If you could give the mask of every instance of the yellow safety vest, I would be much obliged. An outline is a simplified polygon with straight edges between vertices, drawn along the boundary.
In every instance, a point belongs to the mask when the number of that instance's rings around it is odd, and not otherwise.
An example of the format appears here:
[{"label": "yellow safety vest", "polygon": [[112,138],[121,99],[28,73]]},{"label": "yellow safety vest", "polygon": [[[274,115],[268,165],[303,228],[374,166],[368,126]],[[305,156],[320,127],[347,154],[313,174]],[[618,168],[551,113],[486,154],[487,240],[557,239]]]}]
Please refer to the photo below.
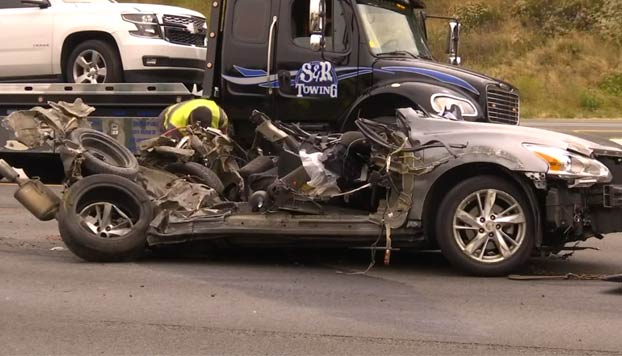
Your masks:
[{"label": "yellow safety vest", "polygon": [[226,122],[220,122],[220,108],[214,101],[205,99],[195,99],[183,102],[182,102],[167,108],[164,117],[164,129],[170,129],[174,127],[181,128],[188,126],[190,115],[194,109],[203,106],[207,107],[212,113],[211,127],[220,129],[222,124],[223,126],[227,124]]}]

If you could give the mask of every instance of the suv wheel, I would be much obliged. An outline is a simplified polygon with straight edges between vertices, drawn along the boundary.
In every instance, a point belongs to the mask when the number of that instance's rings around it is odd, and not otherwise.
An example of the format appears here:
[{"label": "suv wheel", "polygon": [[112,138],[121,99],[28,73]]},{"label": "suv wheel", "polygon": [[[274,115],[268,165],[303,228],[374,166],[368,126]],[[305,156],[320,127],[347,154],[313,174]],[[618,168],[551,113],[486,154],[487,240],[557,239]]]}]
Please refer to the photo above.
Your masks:
[{"label": "suv wheel", "polygon": [[88,83],[92,84],[103,83],[115,83],[122,82],[122,70],[121,61],[116,49],[108,43],[100,40],[89,40],[81,43],[73,49],[69,56],[65,66],[65,76],[68,82],[75,83]]},{"label": "suv wheel", "polygon": [[534,247],[534,220],[531,207],[521,191],[514,185],[507,181],[494,176],[481,176],[468,179],[457,185],[447,194],[440,205],[436,228],[437,241],[445,257],[454,265],[462,270],[471,274],[486,276],[498,276],[510,273],[524,263],[530,255]]}]

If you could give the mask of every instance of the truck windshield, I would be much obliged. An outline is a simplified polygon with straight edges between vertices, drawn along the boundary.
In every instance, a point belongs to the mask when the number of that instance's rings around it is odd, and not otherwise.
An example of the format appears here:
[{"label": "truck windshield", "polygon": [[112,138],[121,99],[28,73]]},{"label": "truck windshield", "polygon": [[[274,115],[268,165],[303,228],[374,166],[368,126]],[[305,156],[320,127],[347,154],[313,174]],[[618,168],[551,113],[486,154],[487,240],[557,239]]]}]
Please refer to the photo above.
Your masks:
[{"label": "truck windshield", "polygon": [[404,54],[418,57],[431,58],[430,52],[426,43],[422,25],[410,6],[407,7],[400,2],[390,1],[359,1],[357,6],[362,19],[362,23],[369,42],[369,47],[374,55],[391,54]]}]

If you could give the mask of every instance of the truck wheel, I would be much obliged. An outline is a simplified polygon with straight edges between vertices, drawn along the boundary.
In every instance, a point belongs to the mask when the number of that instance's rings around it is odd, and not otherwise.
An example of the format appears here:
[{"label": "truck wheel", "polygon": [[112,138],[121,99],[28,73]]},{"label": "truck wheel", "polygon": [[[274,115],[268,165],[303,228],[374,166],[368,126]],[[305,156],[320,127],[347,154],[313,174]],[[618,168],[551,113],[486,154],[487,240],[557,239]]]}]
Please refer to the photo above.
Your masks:
[{"label": "truck wheel", "polygon": [[102,174],[87,177],[72,185],[66,193],[61,204],[57,217],[60,234],[64,242],[73,253],[85,260],[95,262],[111,262],[131,260],[141,256],[146,246],[146,236],[147,230],[153,218],[153,208],[146,192],[137,184],[125,178],[113,175]]},{"label": "truck wheel", "polygon": [[103,83],[117,83],[122,82],[122,69],[121,60],[115,47],[105,41],[97,40],[88,40],[76,46],[71,52],[65,65],[65,77],[69,83],[88,83],[92,84]]},{"label": "truck wheel", "polygon": [[468,179],[452,188],[440,204],[436,226],[436,238],[443,254],[453,265],[468,273],[483,276],[498,276],[508,274],[523,264],[528,258],[534,247],[535,226],[531,207],[524,195],[516,186],[507,181],[495,176],[479,176]]},{"label": "truck wheel", "polygon": [[92,174],[112,174],[131,179],[133,179],[137,176],[139,169],[138,161],[131,151],[109,136],[96,130],[85,128],[79,128],[72,131],[69,135],[69,139],[80,146],[84,151],[83,155],[84,159],[83,165],[83,169],[87,175]]},{"label": "truck wheel", "polygon": [[166,168],[166,170],[174,174],[187,177],[190,182],[203,184],[215,190],[218,194],[222,194],[224,190],[224,186],[220,178],[210,169],[196,162],[190,162],[182,163],[181,162],[169,164]]}]

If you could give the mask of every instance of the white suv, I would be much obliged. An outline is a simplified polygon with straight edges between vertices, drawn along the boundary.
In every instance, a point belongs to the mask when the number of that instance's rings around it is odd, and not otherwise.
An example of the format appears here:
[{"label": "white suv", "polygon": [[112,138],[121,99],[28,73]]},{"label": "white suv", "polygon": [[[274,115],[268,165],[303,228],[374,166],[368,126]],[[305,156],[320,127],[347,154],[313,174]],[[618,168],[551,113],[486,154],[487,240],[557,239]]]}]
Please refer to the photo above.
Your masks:
[{"label": "white suv", "polygon": [[63,81],[73,83],[155,82],[180,82],[188,84],[201,83],[205,66],[206,54],[206,21],[203,15],[195,11],[177,7],[158,5],[119,3],[113,0],[0,0],[0,81],[8,82]]}]

